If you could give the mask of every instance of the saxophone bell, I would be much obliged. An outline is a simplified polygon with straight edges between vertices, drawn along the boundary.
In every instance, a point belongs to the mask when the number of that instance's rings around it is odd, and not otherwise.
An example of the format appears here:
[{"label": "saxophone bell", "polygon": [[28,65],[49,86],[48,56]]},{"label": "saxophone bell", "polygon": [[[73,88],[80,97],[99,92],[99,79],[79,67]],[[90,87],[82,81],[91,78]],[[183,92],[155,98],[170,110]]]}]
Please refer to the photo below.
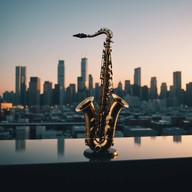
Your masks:
[{"label": "saxophone bell", "polygon": [[85,99],[80,103],[79,103],[75,109],[76,112],[85,111],[86,109],[86,108],[91,107],[91,109],[93,108],[89,105],[92,105],[92,103],[94,99],[94,97],[92,96],[90,97],[89,97]]},{"label": "saxophone bell", "polygon": [[120,105],[123,107],[127,107],[125,108],[129,107],[128,103],[123,99],[119,96],[113,93],[112,96],[115,101]]}]

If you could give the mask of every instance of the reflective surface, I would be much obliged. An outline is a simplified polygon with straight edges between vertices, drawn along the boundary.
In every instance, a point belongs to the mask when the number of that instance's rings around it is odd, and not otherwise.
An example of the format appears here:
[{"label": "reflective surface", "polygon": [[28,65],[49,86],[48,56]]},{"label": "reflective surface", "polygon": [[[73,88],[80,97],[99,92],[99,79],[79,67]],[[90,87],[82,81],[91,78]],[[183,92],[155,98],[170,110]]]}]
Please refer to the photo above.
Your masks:
[{"label": "reflective surface", "polygon": [[[65,139],[62,137],[58,139],[29,140],[0,140],[0,165],[21,164],[59,163],[72,162],[86,162],[91,161],[84,156],[84,150],[89,148],[85,146],[84,139]],[[147,137],[131,137],[115,138],[113,148],[116,149],[118,154],[116,158],[110,160],[112,161],[129,160],[150,159],[169,158],[192,157],[192,135],[187,135],[185,136],[169,136]]]}]

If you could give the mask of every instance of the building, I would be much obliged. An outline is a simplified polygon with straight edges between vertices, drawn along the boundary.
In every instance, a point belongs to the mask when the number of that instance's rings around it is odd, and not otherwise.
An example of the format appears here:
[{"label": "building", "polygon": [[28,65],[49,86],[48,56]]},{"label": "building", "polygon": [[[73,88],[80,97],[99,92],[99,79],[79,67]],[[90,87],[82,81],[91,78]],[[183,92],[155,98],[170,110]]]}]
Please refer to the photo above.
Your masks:
[{"label": "building", "polygon": [[148,101],[149,95],[149,90],[147,86],[145,85],[141,87],[141,100],[143,100]]},{"label": "building", "polygon": [[40,90],[41,92],[40,87],[40,78],[38,77],[32,77],[30,78],[29,87],[28,93],[29,99],[29,106],[34,106],[39,107],[40,105]]},{"label": "building", "polygon": [[173,72],[173,85],[176,90],[181,90],[181,71],[175,71],[177,72]]},{"label": "building", "polygon": [[53,95],[52,82],[46,81],[44,82],[43,93],[43,99],[42,104],[45,105],[51,106],[53,104],[52,100],[53,102]]},{"label": "building", "polygon": [[81,74],[83,85],[83,89],[85,89],[86,90],[88,86],[87,85],[87,77],[88,79],[87,74],[87,69],[88,65],[87,67],[88,63],[87,57],[86,59],[85,57],[81,59]]},{"label": "building", "polygon": [[88,86],[89,90],[92,89],[93,89],[93,78],[91,74],[89,74],[89,88]]},{"label": "building", "polygon": [[139,67],[137,68],[135,68],[134,71],[134,84],[140,86],[141,86],[141,68]]},{"label": "building", "polygon": [[27,90],[26,83],[26,78],[27,80],[26,73],[26,67],[24,66],[16,66],[15,82],[15,86],[16,100],[16,105],[21,105],[26,106],[27,104],[27,95],[26,88]]},{"label": "building", "polygon": [[162,84],[161,82],[161,86],[160,90],[161,88],[160,94],[160,98],[163,99],[167,98],[168,94],[167,87],[167,85],[164,81]]},{"label": "building", "polygon": [[157,81],[156,77],[151,77],[150,86],[150,99],[153,100],[153,99],[157,99],[158,94],[157,91]]},{"label": "building", "polygon": [[100,90],[101,92],[100,87],[100,86],[98,82],[96,82],[95,85],[95,93],[94,97],[95,95],[94,100],[97,101],[98,101],[100,96]]},{"label": "building", "polygon": [[115,90],[116,94],[121,97],[123,97],[123,91],[122,86],[123,88],[121,81],[119,81],[118,86]]},{"label": "building", "polygon": [[90,73],[89,76],[89,83],[87,84],[89,84],[87,92],[87,96],[90,96],[94,94],[93,83],[93,77]]},{"label": "building", "polygon": [[188,106],[192,106],[192,82],[190,82],[186,84],[186,89],[185,100],[185,104]]},{"label": "building", "polygon": [[4,101],[9,103],[13,103],[14,106],[15,104],[15,93],[12,91],[8,92],[10,91],[5,91],[3,94],[3,99]]},{"label": "building", "polygon": [[173,72],[173,87],[172,85],[170,89],[170,93],[169,97],[170,95],[171,105],[174,106],[178,106],[183,103],[184,97],[184,93],[181,86],[182,84],[181,75],[181,71],[177,71]]},{"label": "building", "polygon": [[127,94],[131,95],[131,85],[130,80],[125,80],[124,89]]},{"label": "building", "polygon": [[58,65],[58,84],[60,84],[64,90],[65,88],[65,64],[64,60],[59,60]]},{"label": "building", "polygon": [[59,84],[55,84],[55,86],[53,90],[53,105],[59,105],[60,103],[60,85]]},{"label": "building", "polygon": [[72,105],[75,101],[75,93],[76,95],[75,90],[75,84],[70,84],[66,89],[66,104]]},{"label": "building", "polygon": [[81,77],[77,77],[77,92],[82,92],[83,90],[83,78]]},{"label": "building", "polygon": [[82,76],[78,77],[77,78],[77,101],[79,102],[85,99],[86,97],[86,92],[84,88],[84,81]]},{"label": "building", "polygon": [[64,60],[59,60],[58,65],[58,83],[60,86],[60,96],[59,101],[60,99],[59,104],[62,105],[65,103],[64,93],[65,95],[65,64]]},{"label": "building", "polygon": [[141,96],[141,87],[137,84],[133,84],[131,87],[131,96],[136,97],[138,97],[140,100]]}]

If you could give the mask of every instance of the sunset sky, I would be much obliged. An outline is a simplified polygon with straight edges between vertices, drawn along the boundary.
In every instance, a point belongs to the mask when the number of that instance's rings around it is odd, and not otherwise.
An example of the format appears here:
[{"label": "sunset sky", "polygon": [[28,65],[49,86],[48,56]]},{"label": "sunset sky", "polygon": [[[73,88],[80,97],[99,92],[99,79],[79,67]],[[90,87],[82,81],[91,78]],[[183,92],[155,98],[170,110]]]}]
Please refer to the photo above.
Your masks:
[{"label": "sunset sky", "polygon": [[182,88],[185,89],[186,83],[192,82],[192,0],[67,0],[0,0],[0,96],[5,91],[15,91],[15,66],[27,66],[27,85],[28,87],[30,77],[35,76],[40,77],[42,86],[45,81],[50,81],[54,84],[57,83],[57,68],[58,60],[65,60],[66,79],[66,87],[71,83],[77,83],[77,77],[80,76],[80,66],[81,58],[85,56],[88,58],[88,74],[92,74],[94,82],[100,82],[99,77],[103,44],[106,36],[102,35],[88,39],[82,39],[74,38],[73,34],[80,33],[93,34],[103,27],[107,27],[113,32],[112,57],[114,87],[120,81],[124,84],[124,80],[129,80],[133,83],[134,68],[141,67],[141,84],[149,86],[151,77],[157,77],[158,91],[162,82],[167,82],[168,87],[173,84],[173,71],[182,71]]}]

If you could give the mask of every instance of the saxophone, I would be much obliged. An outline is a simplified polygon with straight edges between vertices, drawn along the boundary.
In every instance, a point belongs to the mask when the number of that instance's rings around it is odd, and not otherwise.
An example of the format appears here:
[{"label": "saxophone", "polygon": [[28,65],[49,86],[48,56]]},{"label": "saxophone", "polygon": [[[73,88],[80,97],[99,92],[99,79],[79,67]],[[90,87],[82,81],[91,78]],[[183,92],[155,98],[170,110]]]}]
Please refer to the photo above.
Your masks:
[{"label": "saxophone", "polygon": [[114,138],[116,129],[116,125],[118,117],[120,112],[123,107],[128,107],[127,102],[120,97],[115,94],[114,93],[112,78],[113,73],[112,68],[111,52],[112,52],[111,46],[113,34],[112,31],[106,28],[102,28],[92,35],[81,33],[73,35],[74,37],[83,38],[89,38],[104,34],[107,36],[104,44],[104,48],[102,54],[102,62],[100,74],[100,81],[101,79],[100,88],[100,94],[98,102],[98,108],[97,112],[93,103],[94,97],[88,97],[78,104],[76,108],[76,112],[83,112],[85,120],[86,125],[85,130],[86,136],[85,140],[85,144],[91,149],[85,150],[84,155],[91,156],[107,155],[115,157],[117,154],[116,150],[111,148],[114,144]]}]

